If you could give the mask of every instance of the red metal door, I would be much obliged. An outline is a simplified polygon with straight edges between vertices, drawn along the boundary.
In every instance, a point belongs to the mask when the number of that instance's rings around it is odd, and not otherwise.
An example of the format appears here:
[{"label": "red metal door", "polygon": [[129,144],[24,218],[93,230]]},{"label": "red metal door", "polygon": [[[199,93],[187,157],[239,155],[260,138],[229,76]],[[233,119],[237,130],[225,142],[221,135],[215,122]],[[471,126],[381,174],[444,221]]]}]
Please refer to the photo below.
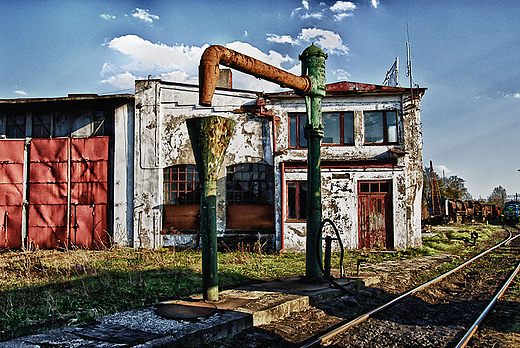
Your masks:
[{"label": "red metal door", "polygon": [[5,248],[20,248],[22,244],[22,217],[23,195],[23,178],[24,156],[25,140],[0,140],[0,247]]},{"label": "red metal door", "polygon": [[362,187],[360,184],[360,189],[358,197],[358,207],[359,233],[358,244],[359,248],[367,248],[382,247],[389,248],[393,247],[392,236],[392,225],[391,196],[389,190],[390,186],[388,182],[368,182]]},{"label": "red metal door", "polygon": [[69,138],[45,139],[35,139],[31,140],[30,157],[29,184],[28,245],[34,244],[42,248],[66,247],[75,246],[85,248],[97,248],[108,244],[107,228],[108,146],[108,136],[83,139]]}]

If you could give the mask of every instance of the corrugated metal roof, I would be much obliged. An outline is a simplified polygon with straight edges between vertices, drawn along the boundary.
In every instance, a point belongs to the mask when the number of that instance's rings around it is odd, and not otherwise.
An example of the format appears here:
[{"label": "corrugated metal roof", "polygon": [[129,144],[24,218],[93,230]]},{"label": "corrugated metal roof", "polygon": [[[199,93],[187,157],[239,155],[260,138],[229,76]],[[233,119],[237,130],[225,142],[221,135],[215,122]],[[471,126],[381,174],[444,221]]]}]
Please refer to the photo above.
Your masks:
[{"label": "corrugated metal roof", "polygon": [[88,101],[111,100],[122,99],[133,100],[135,95],[129,94],[122,94],[106,95],[100,96],[96,94],[70,94],[66,97],[40,98],[29,98],[7,99],[0,99],[0,104],[25,104],[36,103],[59,102]]}]

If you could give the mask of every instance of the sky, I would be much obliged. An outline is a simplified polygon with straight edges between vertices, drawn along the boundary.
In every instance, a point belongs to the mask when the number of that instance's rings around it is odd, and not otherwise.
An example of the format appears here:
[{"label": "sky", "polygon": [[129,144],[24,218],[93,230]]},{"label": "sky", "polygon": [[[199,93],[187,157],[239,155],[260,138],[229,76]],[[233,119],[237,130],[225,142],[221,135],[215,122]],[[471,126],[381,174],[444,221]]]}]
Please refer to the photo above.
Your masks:
[{"label": "sky", "polygon": [[[222,45],[300,75],[299,54],[313,42],[327,53],[327,83],[347,81],[381,84],[395,59],[399,57],[399,86],[409,87],[410,80],[406,75],[406,41],[410,43],[413,83],[427,89],[421,104],[424,166],[432,160],[437,174],[447,176],[455,175],[466,180],[466,186],[474,199],[487,198],[496,186],[503,186],[509,195],[520,191],[520,151],[519,147],[520,73],[520,4],[516,1],[426,1],[374,0],[342,1],[284,0],[198,1],[158,0],[154,1],[0,0],[0,99],[58,97],[74,93],[95,93],[99,94],[134,93],[134,80],[149,77],[184,83],[197,83],[198,64],[204,49],[213,44]],[[233,71],[234,88],[271,92],[279,90],[279,86]]]}]

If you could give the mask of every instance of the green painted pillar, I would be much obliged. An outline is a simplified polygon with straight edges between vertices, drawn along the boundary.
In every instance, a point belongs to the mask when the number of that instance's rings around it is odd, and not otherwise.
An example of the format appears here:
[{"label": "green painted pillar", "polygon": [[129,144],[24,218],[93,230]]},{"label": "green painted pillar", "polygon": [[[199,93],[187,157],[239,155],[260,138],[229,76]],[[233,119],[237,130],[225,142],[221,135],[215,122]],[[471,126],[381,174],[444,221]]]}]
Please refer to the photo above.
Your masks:
[{"label": "green painted pillar", "polygon": [[201,197],[200,223],[202,251],[203,299],[207,301],[218,301],[218,271],[217,248],[217,228],[216,205],[217,178],[235,125],[233,120],[217,116],[189,118],[186,122],[194,154],[202,190]]},{"label": "green painted pillar", "polygon": [[306,270],[305,279],[310,282],[316,282],[322,279],[321,271],[319,267],[318,258],[322,258],[321,249],[322,241],[319,235],[319,228],[322,218],[321,189],[321,141],[323,137],[322,112],[322,99],[325,95],[326,91],[325,62],[327,55],[318,47],[312,44],[299,57],[302,62],[302,75],[311,77],[312,87],[310,92],[305,97],[307,112],[307,123],[305,127],[305,135],[308,141],[308,166],[307,170],[308,196],[307,230],[306,237]]}]

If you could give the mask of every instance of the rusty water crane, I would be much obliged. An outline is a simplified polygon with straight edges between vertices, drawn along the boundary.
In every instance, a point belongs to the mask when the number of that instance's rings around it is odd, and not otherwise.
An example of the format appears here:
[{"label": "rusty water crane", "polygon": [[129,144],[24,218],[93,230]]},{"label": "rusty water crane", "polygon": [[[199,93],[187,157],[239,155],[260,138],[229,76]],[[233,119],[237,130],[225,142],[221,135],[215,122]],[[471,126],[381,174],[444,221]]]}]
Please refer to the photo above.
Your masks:
[{"label": "rusty water crane", "polygon": [[322,216],[321,191],[321,156],[320,149],[323,132],[321,103],[326,91],[325,80],[325,61],[328,55],[312,43],[299,57],[302,62],[302,76],[298,76],[222,46],[215,45],[207,48],[201,58],[199,69],[199,104],[203,106],[211,106],[213,97],[220,72],[219,63],[248,74],[276,83],[282,87],[292,88],[298,94],[305,98],[307,114],[307,122],[305,126],[305,135],[308,141],[308,168],[307,172],[308,188],[308,203],[306,249],[306,280],[312,282],[319,281],[322,277],[317,258],[321,256],[321,238],[318,234]]}]

